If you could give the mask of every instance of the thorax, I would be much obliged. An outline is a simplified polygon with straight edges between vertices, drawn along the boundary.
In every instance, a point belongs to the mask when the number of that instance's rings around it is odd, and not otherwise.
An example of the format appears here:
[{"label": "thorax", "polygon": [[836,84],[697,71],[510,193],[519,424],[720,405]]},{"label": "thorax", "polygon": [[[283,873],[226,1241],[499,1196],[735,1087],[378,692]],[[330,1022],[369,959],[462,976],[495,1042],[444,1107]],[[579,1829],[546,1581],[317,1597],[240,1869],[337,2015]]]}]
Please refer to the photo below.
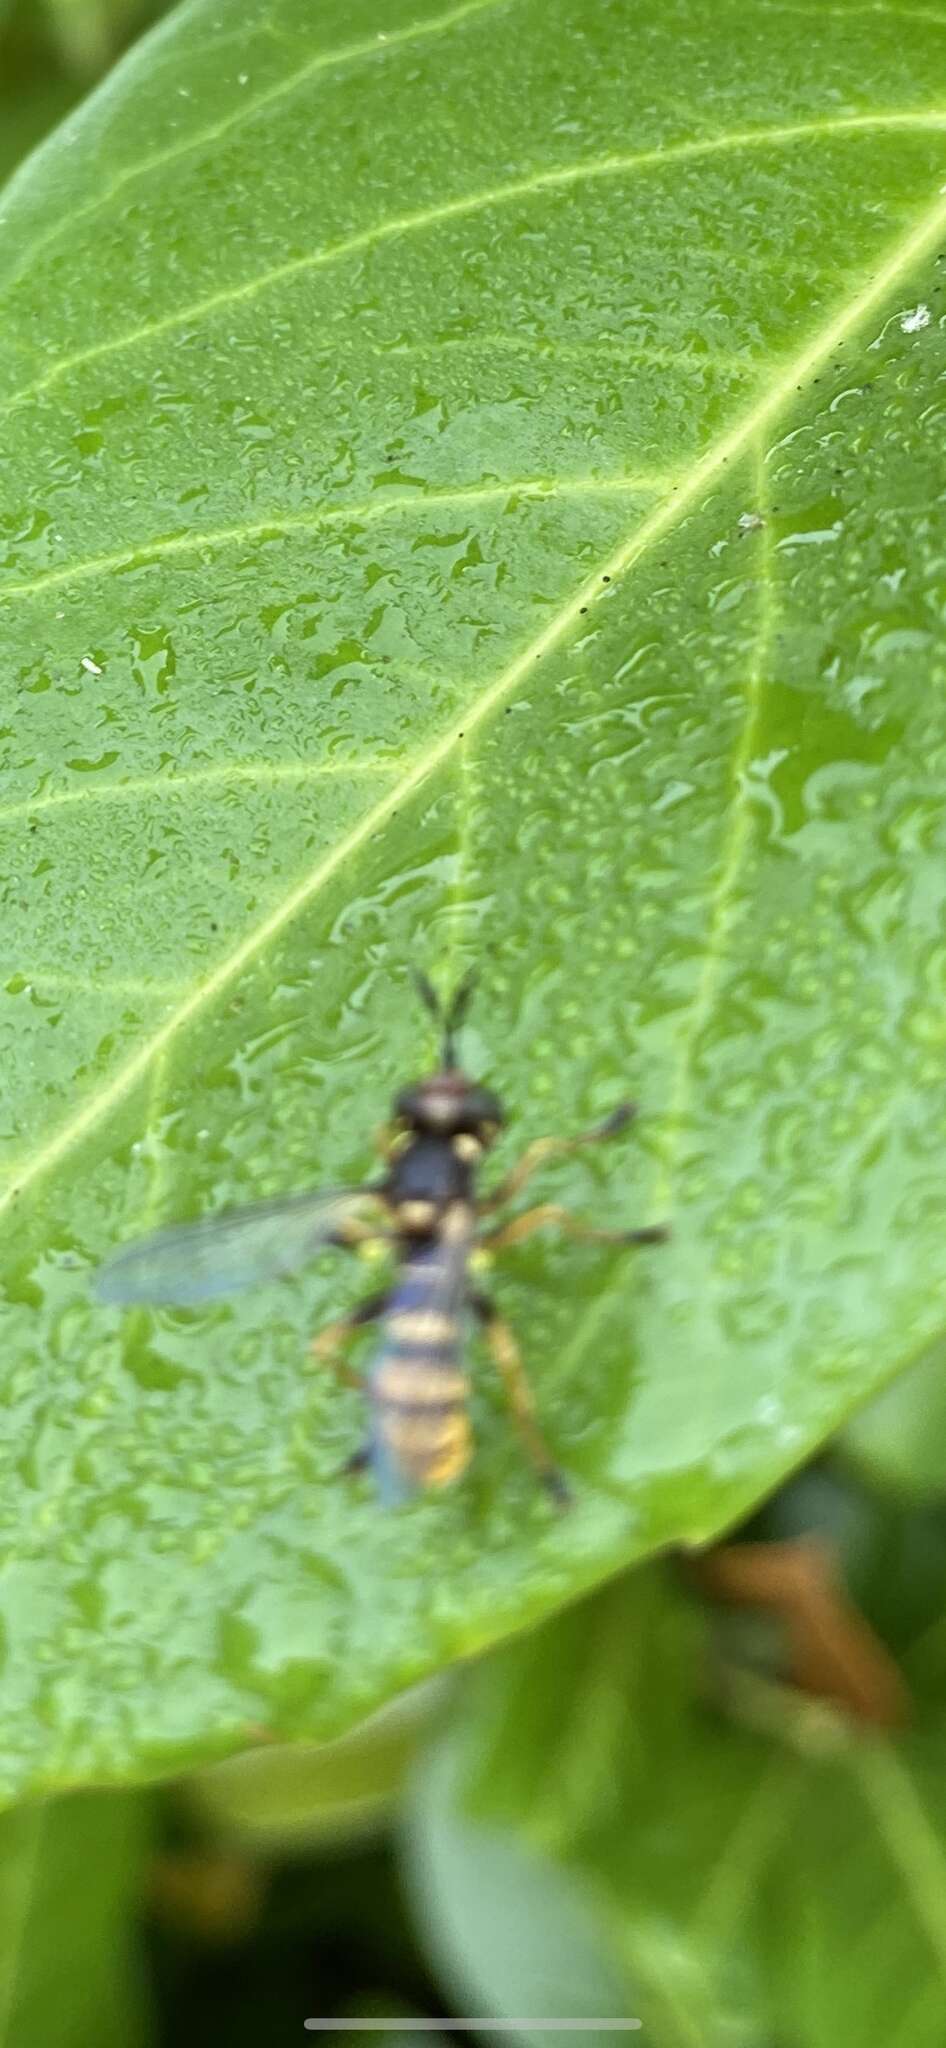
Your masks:
[{"label": "thorax", "polygon": [[395,1227],[402,1236],[422,1239],[435,1235],[447,1219],[461,1221],[460,1212],[471,1210],[473,1201],[473,1164],[459,1156],[450,1139],[418,1135],[392,1161],[385,1187],[386,1198],[392,1209]]}]

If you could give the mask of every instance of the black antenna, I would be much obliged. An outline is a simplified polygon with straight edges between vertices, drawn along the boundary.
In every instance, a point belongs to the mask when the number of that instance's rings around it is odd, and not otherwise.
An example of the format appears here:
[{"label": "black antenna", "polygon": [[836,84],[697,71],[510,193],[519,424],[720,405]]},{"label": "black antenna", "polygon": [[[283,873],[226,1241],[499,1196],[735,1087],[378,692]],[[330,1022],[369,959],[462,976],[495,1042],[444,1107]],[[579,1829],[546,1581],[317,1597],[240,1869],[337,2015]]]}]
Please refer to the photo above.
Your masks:
[{"label": "black antenna", "polygon": [[411,967],[410,972],[416,990],[425,1007],[439,1025],[443,1023],[443,1015],[440,1001],[428,977],[416,967]]},{"label": "black antenna", "polygon": [[477,971],[471,969],[462,979],[451,998],[444,1021],[444,1038],[442,1054],[442,1063],[445,1068],[452,1068],[455,1063],[455,1037],[465,1018],[477,980]]},{"label": "black antenna", "polygon": [[477,979],[477,971],[471,970],[463,977],[450,1000],[445,1012],[440,1000],[428,977],[413,966],[410,971],[417,992],[425,1007],[437,1023],[443,1027],[441,1062],[445,1069],[453,1068],[455,1061],[455,1042],[457,1033],[464,1020]]}]

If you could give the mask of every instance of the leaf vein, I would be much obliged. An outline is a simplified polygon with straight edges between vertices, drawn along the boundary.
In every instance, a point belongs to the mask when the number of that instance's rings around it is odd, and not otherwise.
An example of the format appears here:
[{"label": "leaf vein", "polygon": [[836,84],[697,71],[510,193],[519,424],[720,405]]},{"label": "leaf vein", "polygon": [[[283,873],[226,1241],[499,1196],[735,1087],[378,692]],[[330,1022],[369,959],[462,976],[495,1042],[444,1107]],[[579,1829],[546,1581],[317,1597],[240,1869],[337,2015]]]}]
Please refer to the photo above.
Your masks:
[{"label": "leaf vein", "polygon": [[690,473],[582,583],[548,623],[475,698],[467,711],[420,752],[408,770],[229,953],[223,956],[161,1025],[72,1116],[24,1162],[17,1182],[0,1193],[0,1214],[18,1199],[19,1194],[101,1121],[148,1070],[153,1059],[240,974],[244,967],[330,882],[339,870],[430,778],[454,753],[462,738],[477,730],[543,657],[556,650],[576,626],[585,608],[611,594],[640,558],[706,496],[731,460],[745,454],[840,342],[882,303],[903,274],[928,254],[946,227],[946,197],[939,196],[874,269],[865,283],[805,345],[768,392],[752,404],[740,420],[705,451]]},{"label": "leaf vein", "polygon": [[84,366],[147,343],[174,330],[206,320],[223,309],[258,297],[261,293],[385,241],[418,232],[441,223],[554,190],[679,162],[807,140],[888,130],[921,131],[946,127],[946,112],[933,108],[817,119],[709,136],[623,155],[617,154],[538,172],[401,215],[392,216],[335,243],[284,262],[239,283],[225,287],[164,316],[61,358],[34,382],[15,391],[5,400],[0,417],[43,393],[64,376]]},{"label": "leaf vein", "polygon": [[[196,150],[248,124],[257,115],[289,97],[322,72],[335,70],[363,58],[381,58],[399,46],[431,38],[470,17],[494,11],[509,0],[465,0],[441,15],[398,29],[374,34],[327,51],[321,51],[264,92],[243,101],[232,114],[202,128],[192,136],[127,166],[98,196],[57,221],[47,233],[33,241],[23,263],[5,279],[5,288],[12,288],[30,273],[44,250],[75,231],[79,223],[99,213],[130,184],[181,159]],[[244,41],[243,32],[234,41]]]},{"label": "leaf vein", "polygon": [[32,579],[0,585],[0,601],[14,597],[29,597],[60,584],[72,584],[117,570],[130,571],[165,558],[210,548],[221,548],[298,532],[310,533],[330,524],[364,524],[392,515],[487,503],[502,503],[516,496],[538,500],[580,496],[656,493],[673,483],[669,471],[607,478],[521,478],[442,491],[428,490],[383,494],[368,502],[320,507],[311,512],[289,513],[275,512],[259,520],[216,529],[194,529],[132,544],[121,549],[45,571]]},{"label": "leaf vein", "polygon": [[409,766],[403,757],[354,758],[350,760],[279,762],[256,761],[215,763],[176,774],[159,773],[79,788],[54,789],[0,808],[0,823],[50,810],[100,802],[133,802],[224,782],[246,782],[256,786],[274,785],[291,781],[307,782],[333,776],[398,774]]}]

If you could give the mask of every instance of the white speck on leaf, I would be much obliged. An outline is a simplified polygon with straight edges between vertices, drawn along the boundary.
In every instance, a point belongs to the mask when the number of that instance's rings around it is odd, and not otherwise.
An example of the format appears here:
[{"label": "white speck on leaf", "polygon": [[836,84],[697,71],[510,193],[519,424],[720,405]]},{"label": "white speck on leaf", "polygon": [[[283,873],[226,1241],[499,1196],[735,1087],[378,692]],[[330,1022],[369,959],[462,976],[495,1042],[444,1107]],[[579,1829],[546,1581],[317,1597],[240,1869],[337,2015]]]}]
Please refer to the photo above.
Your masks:
[{"label": "white speck on leaf", "polygon": [[90,673],[97,675],[101,675],[103,671],[100,665],[95,662],[91,657],[87,656],[81,658],[81,665],[83,669]]},{"label": "white speck on leaf", "polygon": [[932,317],[928,306],[924,303],[920,303],[915,308],[901,316],[899,325],[904,333],[912,333],[920,330],[929,325]]}]

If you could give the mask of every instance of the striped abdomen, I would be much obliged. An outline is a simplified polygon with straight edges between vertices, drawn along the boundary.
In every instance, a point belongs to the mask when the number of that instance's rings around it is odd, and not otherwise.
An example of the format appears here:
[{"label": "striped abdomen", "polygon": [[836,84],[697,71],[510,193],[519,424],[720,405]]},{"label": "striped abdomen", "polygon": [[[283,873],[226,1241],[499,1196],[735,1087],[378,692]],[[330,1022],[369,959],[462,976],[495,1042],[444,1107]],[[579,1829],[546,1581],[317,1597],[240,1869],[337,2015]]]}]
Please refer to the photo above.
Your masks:
[{"label": "striped abdomen", "polygon": [[376,1473],[382,1498],[394,1501],[416,1490],[442,1487],[460,1476],[470,1460],[472,1445],[468,1411],[469,1382],[459,1360],[465,1255],[458,1261],[456,1244],[438,1242],[412,1253],[403,1268],[386,1312],[384,1339],[371,1376],[372,1436]]}]

